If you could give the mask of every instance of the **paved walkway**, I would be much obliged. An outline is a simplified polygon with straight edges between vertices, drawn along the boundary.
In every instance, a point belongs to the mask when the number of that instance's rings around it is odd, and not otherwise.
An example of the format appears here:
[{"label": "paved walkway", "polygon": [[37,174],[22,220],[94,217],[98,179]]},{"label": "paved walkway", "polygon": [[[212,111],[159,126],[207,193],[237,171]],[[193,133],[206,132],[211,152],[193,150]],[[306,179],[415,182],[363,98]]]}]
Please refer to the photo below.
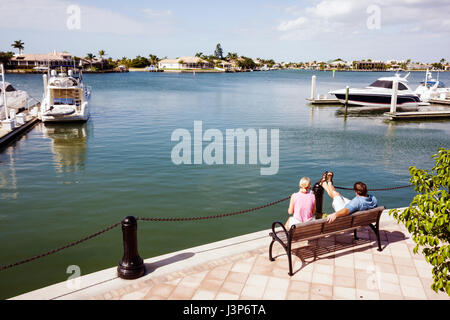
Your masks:
[{"label": "paved walkway", "polygon": [[421,254],[413,255],[414,242],[410,239],[406,229],[384,213],[381,234],[383,251],[378,253],[375,237],[369,228],[361,230],[358,234],[360,239],[355,241],[352,232],[346,233],[323,239],[300,243],[293,257],[295,275],[289,277],[287,258],[282,247],[275,243],[275,251],[278,256],[274,262],[269,262],[268,253],[269,237],[264,238],[264,244],[258,248],[214,260],[162,275],[146,276],[144,280],[136,280],[117,289],[107,291],[91,296],[92,299],[184,299],[225,300],[266,299],[294,299],[298,300],[315,299],[450,299],[445,293],[435,293],[430,287],[432,282],[431,267]]}]

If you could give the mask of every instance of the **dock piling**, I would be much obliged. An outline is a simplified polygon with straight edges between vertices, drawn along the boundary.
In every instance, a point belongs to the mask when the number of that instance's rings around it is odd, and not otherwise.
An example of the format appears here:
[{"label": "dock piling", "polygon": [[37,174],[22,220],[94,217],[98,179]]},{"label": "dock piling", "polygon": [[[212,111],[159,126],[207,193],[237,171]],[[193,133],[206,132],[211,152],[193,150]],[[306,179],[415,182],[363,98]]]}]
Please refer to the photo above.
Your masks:
[{"label": "dock piling", "polygon": [[316,97],[316,76],[314,75],[312,76],[311,87],[311,100],[314,100]]},{"label": "dock piling", "polygon": [[127,216],[122,222],[123,244],[124,250],[124,254],[121,260],[118,265],[117,271],[120,278],[127,279],[136,279],[144,275],[145,271],[145,266],[143,262],[143,259],[139,256],[137,244],[137,221],[135,217],[131,216]]},{"label": "dock piling", "polygon": [[346,86],[345,101],[345,115],[347,115],[348,100],[349,98],[349,86]]},{"label": "dock piling", "polygon": [[390,112],[391,114],[395,114],[396,113],[397,101],[398,84],[398,80],[394,80],[393,83],[393,90],[391,99],[391,103]]}]

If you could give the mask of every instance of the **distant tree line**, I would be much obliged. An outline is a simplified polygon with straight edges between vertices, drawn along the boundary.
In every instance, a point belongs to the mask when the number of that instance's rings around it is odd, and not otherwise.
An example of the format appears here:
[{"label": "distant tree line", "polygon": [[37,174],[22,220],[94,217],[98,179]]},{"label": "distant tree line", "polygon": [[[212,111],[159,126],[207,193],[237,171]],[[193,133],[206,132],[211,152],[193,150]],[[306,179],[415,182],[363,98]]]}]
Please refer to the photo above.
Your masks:
[{"label": "distant tree line", "polygon": [[[159,58],[157,55],[149,54],[148,57],[138,55],[134,58],[121,57],[121,59],[103,58],[107,55],[105,50],[98,50],[98,58],[92,53],[87,53],[84,59],[88,61],[90,65],[90,69],[111,69],[122,65],[128,68],[144,68],[149,66],[153,66],[157,67],[159,61],[166,58]],[[233,62],[239,67],[243,69],[253,69],[257,67],[257,63],[260,65],[265,65],[272,67],[277,64],[273,59],[267,59],[257,58],[255,63],[254,59],[244,56],[240,56],[235,52],[229,52],[224,57],[224,50],[219,42],[215,48],[213,54],[207,55],[202,52],[197,52],[195,56],[213,64],[219,68],[224,61]],[[282,62],[281,66],[285,68],[299,68],[308,67],[312,64],[317,65],[321,69],[325,69],[328,65],[324,62],[313,61],[312,63],[308,62],[294,62],[286,63]],[[10,51],[0,51],[0,63],[2,63],[7,67],[9,61],[15,54]],[[25,43],[21,40],[16,40],[10,46],[18,50],[19,55],[23,52]],[[432,63],[431,66],[435,69],[444,70],[446,65],[446,61],[443,57],[439,62]],[[406,70],[412,59],[406,61],[401,63],[399,67]],[[78,64],[82,58],[74,56],[73,58]],[[357,61],[353,61],[353,66],[355,69]],[[338,66],[337,69],[344,69],[345,66]],[[344,61],[339,58],[333,61]],[[390,65],[385,65],[384,68],[387,69]],[[367,59],[368,63],[373,60]]]}]

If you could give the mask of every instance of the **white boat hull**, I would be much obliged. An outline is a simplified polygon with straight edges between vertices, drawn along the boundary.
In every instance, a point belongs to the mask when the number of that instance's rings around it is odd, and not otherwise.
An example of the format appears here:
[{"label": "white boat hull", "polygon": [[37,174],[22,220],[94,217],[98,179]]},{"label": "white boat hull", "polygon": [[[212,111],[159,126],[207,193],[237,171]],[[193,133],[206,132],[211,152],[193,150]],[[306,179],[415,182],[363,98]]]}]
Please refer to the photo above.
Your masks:
[{"label": "white boat hull", "polygon": [[[367,89],[349,89],[348,102],[349,105],[364,106],[376,107],[378,106],[383,107],[390,106],[392,97],[392,90],[386,89],[379,90]],[[404,94],[398,93],[397,98],[397,105],[407,107],[415,107],[419,106],[422,102],[416,94],[410,93]],[[329,93],[333,95],[344,105],[346,100],[345,98],[346,94],[345,90],[337,90]]]},{"label": "white boat hull", "polygon": [[[65,114],[55,115],[50,115],[48,112],[40,115],[40,117],[41,121],[45,123],[54,122],[85,122],[89,120],[90,114],[88,107],[88,102],[84,102],[80,109],[70,114],[64,115]],[[45,110],[49,109],[44,106]]]}]

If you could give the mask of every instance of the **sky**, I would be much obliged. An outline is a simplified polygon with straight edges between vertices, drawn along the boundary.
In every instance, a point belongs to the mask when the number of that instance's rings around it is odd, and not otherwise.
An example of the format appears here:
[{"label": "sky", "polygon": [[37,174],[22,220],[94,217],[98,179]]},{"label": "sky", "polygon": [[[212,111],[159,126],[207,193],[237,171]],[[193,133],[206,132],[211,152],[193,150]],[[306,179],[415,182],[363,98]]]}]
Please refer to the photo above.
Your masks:
[{"label": "sky", "polygon": [[407,60],[437,63],[441,59],[450,60],[450,0],[319,0],[315,1],[283,0],[173,1],[113,0],[81,1],[55,0],[0,0],[0,51],[18,51],[10,46],[16,39],[25,42],[24,53],[48,53],[54,50],[65,51],[78,56],[84,56],[88,53],[98,54],[99,49],[106,51],[106,57],[114,58],[144,56],[151,54],[172,58],[194,55],[198,52],[213,54],[217,43],[221,43],[224,53],[233,52],[255,58],[272,58],[279,62],[326,61],[338,58],[351,61],[360,59],[387,60]]}]

